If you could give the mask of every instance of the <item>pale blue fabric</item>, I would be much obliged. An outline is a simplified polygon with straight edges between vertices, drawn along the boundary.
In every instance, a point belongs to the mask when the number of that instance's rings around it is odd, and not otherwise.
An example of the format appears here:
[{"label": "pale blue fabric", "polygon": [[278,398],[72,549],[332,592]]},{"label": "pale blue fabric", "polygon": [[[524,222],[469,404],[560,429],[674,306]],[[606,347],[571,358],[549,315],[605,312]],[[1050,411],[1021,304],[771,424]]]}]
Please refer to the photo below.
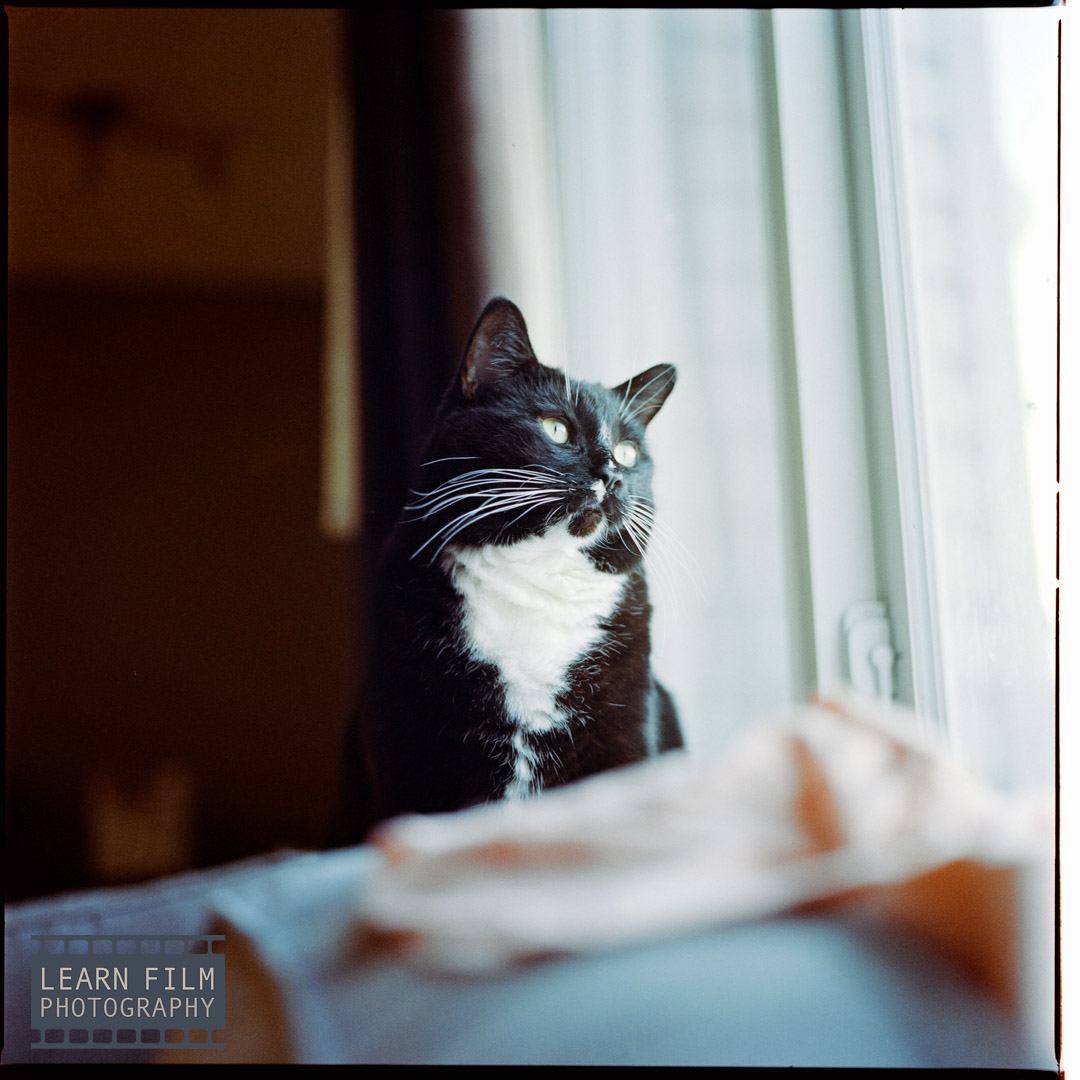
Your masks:
[{"label": "pale blue fabric", "polygon": [[364,849],[256,860],[129,889],[104,890],[17,905],[8,908],[4,1063],[58,1061],[133,1061],[145,1057],[142,1051],[30,1050],[29,1045],[29,933],[197,933],[219,912],[251,940],[283,989],[297,1059],[308,1062],[443,1064],[595,1064],[1053,1068],[1027,1055],[1013,1019],[995,1009],[938,958],[899,939],[876,937],[837,918],[788,918],[723,928],[600,955],[543,962],[506,976],[462,978],[419,973],[400,963],[350,964],[350,910],[377,855]]}]

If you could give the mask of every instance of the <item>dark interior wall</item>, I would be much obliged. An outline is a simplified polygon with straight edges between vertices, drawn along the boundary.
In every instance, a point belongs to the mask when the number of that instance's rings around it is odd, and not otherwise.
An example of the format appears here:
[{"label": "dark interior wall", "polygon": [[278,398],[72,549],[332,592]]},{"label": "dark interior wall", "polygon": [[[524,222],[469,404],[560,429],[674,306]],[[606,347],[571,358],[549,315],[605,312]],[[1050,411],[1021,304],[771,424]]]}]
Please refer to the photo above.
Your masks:
[{"label": "dark interior wall", "polygon": [[[11,84],[21,89],[11,120],[8,448],[7,896],[27,895],[98,882],[85,851],[97,809],[108,804],[97,784],[102,767],[124,774],[133,812],[121,804],[113,847],[165,834],[139,787],[174,762],[192,779],[190,865],[213,863],[283,845],[321,844],[336,802],[342,737],[362,669],[366,585],[440,397],[482,303],[460,11],[343,12],[239,9],[12,9]],[[349,68],[356,115],[355,169],[363,457],[362,528],[355,544],[326,540],[318,531],[326,114],[329,89]],[[176,151],[139,142],[144,118],[178,138],[221,131],[229,138],[223,177],[206,178]],[[113,101],[134,124],[95,134],[71,127],[70,104],[89,91]]]},{"label": "dark interior wall", "polygon": [[9,294],[7,771],[8,895],[31,894],[88,883],[84,807],[87,779],[101,763],[147,775],[169,761],[186,766],[194,781],[195,862],[205,864],[282,845],[318,845],[325,835],[337,787],[338,750],[355,683],[354,551],[318,533],[321,301],[318,292],[144,292],[39,286],[14,287]]},{"label": "dark interior wall", "polygon": [[343,81],[345,13],[321,9],[15,8],[6,9],[9,48],[8,569],[5,886],[8,897],[148,876],[291,845],[322,843],[336,796],[342,735],[354,693],[357,665],[355,544],[325,539],[318,530],[327,176],[328,105]]}]

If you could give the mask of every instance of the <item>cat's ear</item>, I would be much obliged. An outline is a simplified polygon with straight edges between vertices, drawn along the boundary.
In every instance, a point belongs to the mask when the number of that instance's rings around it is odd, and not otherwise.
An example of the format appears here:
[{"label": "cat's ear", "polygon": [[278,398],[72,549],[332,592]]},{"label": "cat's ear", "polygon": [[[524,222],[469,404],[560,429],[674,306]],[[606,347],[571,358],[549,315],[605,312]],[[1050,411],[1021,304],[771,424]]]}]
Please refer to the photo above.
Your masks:
[{"label": "cat's ear", "polygon": [[498,297],[489,302],[482,313],[471,335],[458,375],[458,385],[465,398],[473,399],[495,380],[524,366],[538,363],[532,348],[522,314],[512,302],[504,298]]},{"label": "cat's ear", "polygon": [[661,364],[650,368],[614,388],[613,393],[619,397],[623,411],[646,426],[657,413],[674,387],[676,379],[676,368],[670,364]]}]

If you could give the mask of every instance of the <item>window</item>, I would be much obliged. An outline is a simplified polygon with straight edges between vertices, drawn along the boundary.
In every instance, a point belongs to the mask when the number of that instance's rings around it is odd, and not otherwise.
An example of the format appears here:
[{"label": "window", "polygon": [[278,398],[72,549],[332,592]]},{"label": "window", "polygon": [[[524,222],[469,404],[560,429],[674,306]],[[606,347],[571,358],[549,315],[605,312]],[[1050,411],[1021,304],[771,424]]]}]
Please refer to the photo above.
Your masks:
[{"label": "window", "polygon": [[1053,742],[1053,240],[1056,29],[1055,12],[557,10],[471,13],[473,92],[492,265],[490,291],[514,296],[528,316],[541,359],[611,385],[662,359],[678,364],[681,382],[652,431],[662,529],[649,570],[656,605],[655,666],[676,694],[691,745],[712,748],[771,710],[850,680],[914,706],[986,774],[1005,784],[1051,781]]}]

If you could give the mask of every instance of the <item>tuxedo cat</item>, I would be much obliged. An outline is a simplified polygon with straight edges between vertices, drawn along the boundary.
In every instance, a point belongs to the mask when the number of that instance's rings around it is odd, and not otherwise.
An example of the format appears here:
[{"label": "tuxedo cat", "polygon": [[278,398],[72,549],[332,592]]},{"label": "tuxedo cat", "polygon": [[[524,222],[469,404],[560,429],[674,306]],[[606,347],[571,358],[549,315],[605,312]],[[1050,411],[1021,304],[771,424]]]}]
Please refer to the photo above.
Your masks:
[{"label": "tuxedo cat", "polygon": [[350,730],[346,790],[352,803],[349,836],[357,840],[375,822],[402,812],[443,812],[493,800],[514,800],[683,745],[672,698],[650,673],[650,609],[642,557],[653,525],[651,463],[644,432],[675,384],[675,367],[659,364],[613,389],[575,380],[537,362],[520,312],[508,299],[496,298],[485,307],[442,403],[411,496],[386,546],[376,596],[369,678]]}]

